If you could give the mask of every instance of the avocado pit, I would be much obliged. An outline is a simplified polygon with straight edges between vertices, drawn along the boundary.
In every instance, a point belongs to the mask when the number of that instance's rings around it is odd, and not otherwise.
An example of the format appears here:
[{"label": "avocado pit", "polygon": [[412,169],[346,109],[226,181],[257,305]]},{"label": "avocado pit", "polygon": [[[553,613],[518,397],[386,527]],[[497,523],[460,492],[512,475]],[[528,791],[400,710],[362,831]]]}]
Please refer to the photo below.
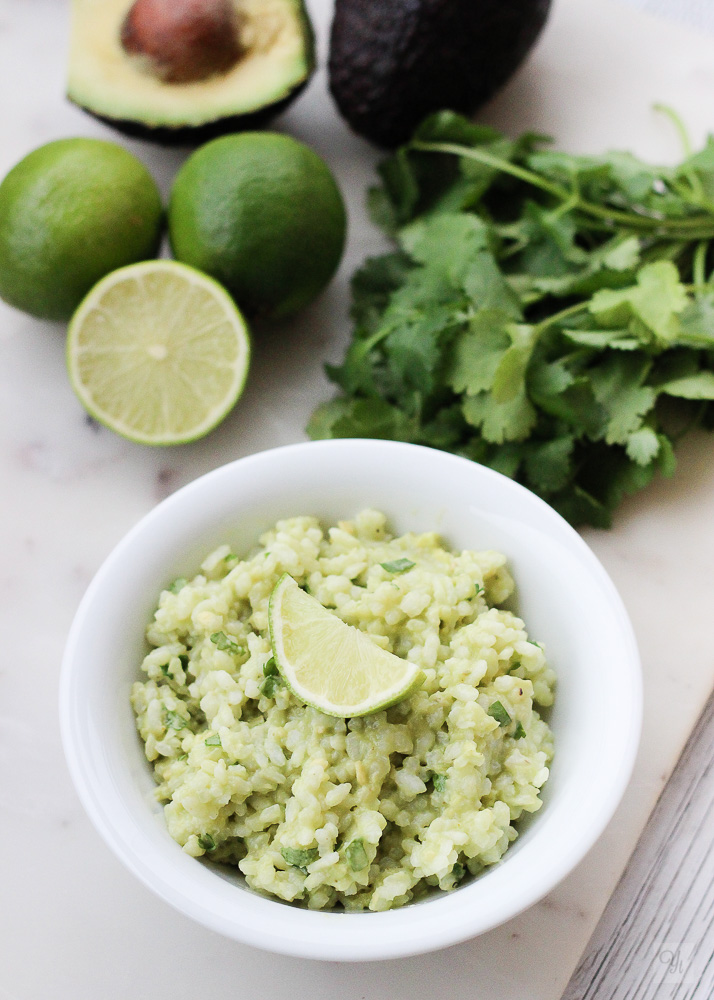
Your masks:
[{"label": "avocado pit", "polygon": [[143,59],[148,70],[164,82],[177,84],[198,82],[213,76],[226,73],[236,64],[243,54],[240,38],[241,18],[231,0],[135,0],[121,27],[121,44],[126,53]]}]

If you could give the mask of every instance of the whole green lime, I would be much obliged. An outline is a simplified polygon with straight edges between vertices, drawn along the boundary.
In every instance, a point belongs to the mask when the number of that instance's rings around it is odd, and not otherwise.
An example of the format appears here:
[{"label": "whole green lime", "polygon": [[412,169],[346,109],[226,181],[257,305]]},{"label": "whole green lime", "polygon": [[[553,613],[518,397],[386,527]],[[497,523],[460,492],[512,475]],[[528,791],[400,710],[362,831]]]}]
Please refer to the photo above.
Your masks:
[{"label": "whole green lime", "polygon": [[0,297],[10,304],[39,317],[57,320],[68,319],[92,286],[107,273],[123,265],[150,258],[156,255],[161,236],[162,208],[159,192],[149,172],[132,154],[114,143],[88,138],[72,138],[51,142],[37,149],[20,161],[0,183]]},{"label": "whole green lime", "polygon": [[175,258],[210,274],[230,291],[241,308],[249,314],[278,318],[294,313],[312,301],[334,275],[343,253],[347,216],[340,191],[326,163],[306,145],[290,137],[273,133],[250,132],[215,139],[191,154],[174,181],[169,208],[169,233]]}]

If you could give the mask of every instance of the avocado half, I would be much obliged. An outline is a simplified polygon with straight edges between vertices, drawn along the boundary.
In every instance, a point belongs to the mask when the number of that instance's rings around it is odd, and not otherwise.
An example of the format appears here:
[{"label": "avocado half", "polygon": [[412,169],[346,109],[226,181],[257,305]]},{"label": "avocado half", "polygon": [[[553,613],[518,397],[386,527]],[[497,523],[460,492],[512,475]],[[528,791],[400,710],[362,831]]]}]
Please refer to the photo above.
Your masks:
[{"label": "avocado half", "polygon": [[547,18],[551,0],[336,0],[331,36],[329,67],[330,89],[342,114],[356,131],[381,146],[393,147],[407,140],[421,120],[434,111],[449,109],[471,115],[515,72],[538,36]]},{"label": "avocado half", "polygon": [[[306,85],[315,67],[314,37],[303,0],[223,0],[235,15],[230,26],[236,37],[230,47],[237,53],[231,65],[225,66],[225,44],[217,55],[215,73],[209,67],[201,79],[170,79],[171,74],[158,72],[156,64],[127,45],[127,25],[136,5],[132,0],[72,0],[72,18],[68,88],[69,99],[92,115],[126,133],[166,143],[198,143],[220,134],[258,127],[287,106]],[[187,0],[182,6],[201,10],[205,0]],[[160,0],[147,0],[144,7],[163,6]]]}]

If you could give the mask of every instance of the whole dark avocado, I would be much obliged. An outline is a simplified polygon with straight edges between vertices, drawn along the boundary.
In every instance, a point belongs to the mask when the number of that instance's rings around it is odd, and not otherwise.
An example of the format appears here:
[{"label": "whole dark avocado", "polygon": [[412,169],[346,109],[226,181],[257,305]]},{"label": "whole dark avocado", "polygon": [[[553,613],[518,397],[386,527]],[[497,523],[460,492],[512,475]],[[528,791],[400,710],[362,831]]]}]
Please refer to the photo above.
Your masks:
[{"label": "whole dark avocado", "polygon": [[336,0],[331,36],[329,66],[330,88],[341,112],[355,131],[382,146],[395,147],[409,138],[420,121],[431,112],[447,108],[471,115],[512,76],[534,43],[547,18],[551,0]]}]

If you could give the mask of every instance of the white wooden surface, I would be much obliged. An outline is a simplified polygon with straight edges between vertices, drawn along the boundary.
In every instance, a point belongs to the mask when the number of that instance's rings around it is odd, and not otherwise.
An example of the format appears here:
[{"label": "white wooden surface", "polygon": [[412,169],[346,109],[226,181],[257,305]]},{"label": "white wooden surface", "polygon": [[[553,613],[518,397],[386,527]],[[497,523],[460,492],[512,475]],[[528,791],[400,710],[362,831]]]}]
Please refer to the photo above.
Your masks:
[{"label": "white wooden surface", "polygon": [[647,827],[565,993],[562,1000],[710,1000],[714,992],[714,695],[710,700],[651,817]]}]

